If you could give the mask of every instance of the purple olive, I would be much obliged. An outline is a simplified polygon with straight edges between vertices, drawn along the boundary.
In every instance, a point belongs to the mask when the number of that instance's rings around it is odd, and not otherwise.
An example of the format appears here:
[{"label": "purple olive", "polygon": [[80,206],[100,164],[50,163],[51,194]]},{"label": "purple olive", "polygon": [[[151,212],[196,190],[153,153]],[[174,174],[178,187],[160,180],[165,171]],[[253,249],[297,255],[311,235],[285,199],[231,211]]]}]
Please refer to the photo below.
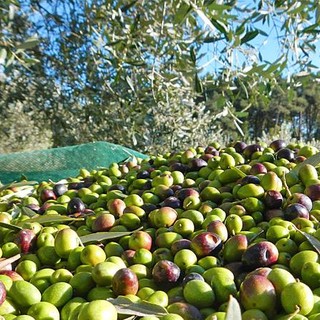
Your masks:
[{"label": "purple olive", "polygon": [[67,213],[69,214],[82,213],[85,209],[85,205],[81,199],[77,197],[75,197],[71,199],[67,206]]},{"label": "purple olive", "polygon": [[268,241],[263,241],[250,245],[247,249],[243,254],[241,260],[243,264],[247,269],[252,270],[261,267],[271,266],[277,262],[279,253],[277,248],[272,242]]},{"label": "purple olive", "polygon": [[198,171],[202,168],[207,166],[209,164],[206,161],[200,158],[193,158],[195,159],[191,159],[189,163],[189,167],[191,171]]},{"label": "purple olive", "polygon": [[186,173],[189,169],[189,167],[185,164],[183,164],[179,162],[175,163],[174,163],[170,165],[170,170],[173,171],[179,171],[183,173]]},{"label": "purple olive", "polygon": [[22,253],[27,253],[31,251],[34,247],[36,243],[36,234],[32,231],[34,230],[26,229],[21,229],[16,236],[15,241],[18,245],[20,248]]},{"label": "purple olive", "polygon": [[285,159],[289,161],[293,161],[295,157],[294,153],[291,149],[287,148],[281,148],[283,149],[278,150],[276,154],[277,159]]},{"label": "purple olive", "polygon": [[161,207],[166,207],[177,208],[181,208],[182,205],[180,200],[177,197],[171,196],[163,200],[160,204]]},{"label": "purple olive", "polygon": [[249,171],[249,172],[251,175],[255,175],[264,173],[268,173],[266,172],[268,171],[264,164],[260,163],[256,163],[252,165]]},{"label": "purple olive", "polygon": [[206,231],[198,234],[194,237],[192,238],[191,243],[191,248],[195,253],[198,257],[202,257],[207,256],[219,251],[222,247],[222,242],[220,237],[216,234],[212,232],[206,232]]},{"label": "purple olive", "polygon": [[186,284],[187,283],[192,280],[196,280],[205,281],[202,275],[198,273],[194,272],[192,272],[188,274],[183,278],[182,283],[183,288]]},{"label": "purple olive", "polygon": [[154,266],[152,270],[152,277],[155,282],[160,286],[162,287],[169,288],[175,285],[178,281],[180,277],[180,269],[174,262],[167,260],[159,260]]},{"label": "purple olive", "polygon": [[183,201],[186,197],[193,196],[200,196],[198,191],[196,189],[192,188],[183,188],[176,191],[174,195],[181,201]]},{"label": "purple olive", "polygon": [[240,179],[239,183],[242,185],[248,184],[251,183],[259,185],[260,183],[260,179],[254,175],[248,175]]},{"label": "purple olive", "polygon": [[244,150],[247,146],[247,144],[241,141],[237,141],[233,146],[236,151],[237,152],[241,154],[242,154]]},{"label": "purple olive", "polygon": [[145,179],[150,177],[150,172],[146,170],[141,170],[143,171],[139,171],[136,176],[137,179]]},{"label": "purple olive", "polygon": [[306,210],[311,211],[312,207],[312,200],[306,195],[302,193],[293,193],[292,195],[287,198],[286,202],[286,206],[293,203],[298,203],[303,205],[308,209]]},{"label": "purple olive", "polygon": [[285,219],[290,221],[298,217],[303,218],[309,219],[309,212],[307,208],[303,205],[299,203],[292,203],[294,204],[290,204],[285,208],[284,213],[284,217]]},{"label": "purple olive", "polygon": [[286,147],[286,144],[284,140],[280,139],[276,140],[275,140],[270,143],[269,147],[271,148],[276,152],[281,149]]},{"label": "purple olive", "polygon": [[245,149],[243,150],[243,154],[247,159],[251,159],[252,155],[256,152],[258,151],[262,151],[262,147],[258,144],[249,144],[251,145],[247,145]]},{"label": "purple olive", "polygon": [[64,194],[68,189],[67,185],[62,183],[58,183],[53,186],[53,191],[57,197],[58,197]]},{"label": "purple olive", "polygon": [[268,209],[276,209],[281,208],[281,207],[283,203],[283,198],[282,194],[278,191],[274,190],[267,190],[264,197],[264,203]]}]

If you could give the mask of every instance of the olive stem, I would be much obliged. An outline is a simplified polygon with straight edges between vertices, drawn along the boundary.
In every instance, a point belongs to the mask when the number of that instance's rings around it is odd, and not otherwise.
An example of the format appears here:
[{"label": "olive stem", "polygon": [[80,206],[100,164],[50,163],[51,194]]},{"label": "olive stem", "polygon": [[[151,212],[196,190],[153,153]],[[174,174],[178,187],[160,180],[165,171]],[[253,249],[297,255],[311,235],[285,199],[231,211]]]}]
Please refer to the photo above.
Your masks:
[{"label": "olive stem", "polygon": [[18,254],[16,255],[15,255],[0,262],[0,270],[4,269],[6,266],[20,259],[22,255]]},{"label": "olive stem", "polygon": [[288,195],[289,198],[290,196],[291,198],[292,194],[287,184],[285,176],[285,174],[284,172],[281,178],[282,181],[285,189]]},{"label": "olive stem", "polygon": [[84,242],[82,242],[80,237],[77,238],[79,238],[79,242],[81,247],[85,247],[83,243]]},{"label": "olive stem", "polygon": [[265,231],[263,230],[260,231],[249,240],[249,243],[251,243],[257,238]]}]

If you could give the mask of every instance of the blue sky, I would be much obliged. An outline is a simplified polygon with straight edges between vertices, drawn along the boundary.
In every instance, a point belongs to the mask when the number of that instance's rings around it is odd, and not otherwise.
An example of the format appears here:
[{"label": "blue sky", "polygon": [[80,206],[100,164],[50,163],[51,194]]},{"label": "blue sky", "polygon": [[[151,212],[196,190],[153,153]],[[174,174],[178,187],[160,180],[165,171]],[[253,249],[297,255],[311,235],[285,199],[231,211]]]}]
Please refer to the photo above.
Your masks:
[{"label": "blue sky", "polygon": [[[254,59],[250,61],[247,60],[253,57],[253,54],[243,55],[240,51],[244,49],[256,54],[260,53],[263,60],[271,63],[275,61],[280,57],[281,51],[278,36],[275,29],[272,25],[268,28],[267,24],[262,24],[261,22],[252,23],[252,28],[258,28],[268,34],[268,37],[260,35],[248,43],[252,46],[251,50],[249,46],[243,45],[239,49],[235,51],[234,60],[233,60],[237,67],[241,66],[243,63],[250,64]],[[219,52],[224,46],[222,42],[218,47],[216,43],[212,44],[204,44],[201,50],[201,53],[206,52],[205,57],[200,61],[200,65],[207,65],[205,69],[200,73],[213,72],[221,67],[221,62],[217,61],[212,61],[213,57],[222,58]],[[318,40],[316,53],[310,53],[311,59],[318,69],[311,70],[315,72],[319,71],[320,65],[320,41]],[[237,6],[252,6],[254,9],[257,5],[255,0],[238,0]],[[48,10],[50,7],[44,0],[42,3]],[[290,68],[283,73],[294,72],[293,68]],[[251,15],[253,13],[248,11],[247,15]],[[239,20],[244,18],[239,14]],[[199,23],[201,23],[201,18],[199,18]],[[277,29],[280,29],[279,24]],[[269,1],[265,1],[266,4]],[[62,6],[60,10],[63,10]],[[238,15],[238,12],[234,13]],[[215,30],[218,34],[217,30]]]},{"label": "blue sky", "polygon": [[[233,59],[234,66],[240,69],[243,64],[249,65],[255,61],[254,57],[256,54],[258,63],[262,64],[259,58],[271,64],[281,57],[283,53],[280,42],[283,35],[283,31],[281,31],[281,26],[286,21],[284,16],[278,16],[275,14],[270,21],[270,25],[263,23],[260,21],[252,24],[253,29],[257,28],[266,34],[260,34],[248,43],[250,45],[242,45],[236,50],[234,50]],[[206,65],[206,69],[201,72],[205,73],[212,70],[213,71],[219,68],[219,61],[213,61],[213,57],[215,56],[219,59],[219,50],[223,49],[225,45],[221,42],[217,47],[217,43],[211,44],[205,44],[201,50],[201,53],[205,53],[205,57],[200,61],[200,65]],[[299,61],[312,61],[312,64],[316,67],[308,71],[315,73],[320,71],[320,32],[317,36],[317,40],[313,43],[316,47],[315,52],[308,51],[309,57],[308,59],[301,50],[297,50],[300,54]],[[296,72],[294,64],[297,58],[291,53],[287,62],[289,67],[282,72],[285,76]],[[251,4],[253,8],[256,5],[254,0],[238,0],[238,6]],[[316,11],[312,20],[313,21],[307,21],[306,25],[315,23]],[[302,68],[298,71],[302,72],[307,71],[307,68]],[[244,18],[239,15],[239,22]],[[307,46],[303,47],[307,52],[308,50]],[[245,54],[241,53],[244,49]],[[269,8],[261,8],[265,10]]]}]

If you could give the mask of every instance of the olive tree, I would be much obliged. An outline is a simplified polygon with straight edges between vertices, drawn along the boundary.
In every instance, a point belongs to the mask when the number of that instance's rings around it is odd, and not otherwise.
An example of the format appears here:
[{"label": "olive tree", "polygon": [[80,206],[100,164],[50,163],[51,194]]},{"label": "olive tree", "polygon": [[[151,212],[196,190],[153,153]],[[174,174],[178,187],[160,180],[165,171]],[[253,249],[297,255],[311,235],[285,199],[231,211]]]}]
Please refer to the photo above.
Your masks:
[{"label": "olive tree", "polygon": [[[24,112],[32,121],[32,127],[45,128],[50,132],[48,140],[54,147],[97,140],[106,140],[128,146],[144,152],[170,150],[197,144],[204,144],[216,139],[230,139],[245,133],[241,126],[250,106],[257,106],[259,101],[268,101],[274,89],[279,88],[278,82],[279,76],[285,74],[290,88],[314,69],[311,52],[315,52],[318,35],[319,7],[314,1],[228,1],[153,0],[147,1],[103,0],[19,0],[10,0],[1,5],[1,17],[9,14],[13,23],[3,25],[2,37],[7,38],[10,44],[2,46],[2,77],[6,78],[2,85],[3,92],[9,92],[13,81],[12,75],[18,70],[20,74],[19,78],[32,85],[15,88],[13,95],[5,95],[0,104],[1,112],[7,115],[9,102],[15,104],[21,103],[24,107]],[[268,61],[262,50],[276,33],[279,53],[274,61]],[[243,109],[235,109],[235,103],[240,96],[245,98],[247,102]],[[227,134],[222,129],[222,121],[228,121],[230,130]],[[23,25],[19,28],[13,28],[18,22]]]}]

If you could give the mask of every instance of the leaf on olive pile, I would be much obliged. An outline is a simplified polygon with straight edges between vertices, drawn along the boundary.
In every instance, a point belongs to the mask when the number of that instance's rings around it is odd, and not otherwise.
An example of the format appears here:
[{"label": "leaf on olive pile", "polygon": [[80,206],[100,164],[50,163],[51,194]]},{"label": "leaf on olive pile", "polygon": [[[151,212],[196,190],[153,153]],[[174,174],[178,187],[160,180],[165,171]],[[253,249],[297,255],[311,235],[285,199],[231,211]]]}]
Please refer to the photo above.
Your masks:
[{"label": "leaf on olive pile", "polygon": [[125,297],[120,296],[115,299],[106,299],[114,305],[117,310],[118,313],[123,314],[133,315],[142,317],[145,316],[162,316],[168,314],[167,310],[161,306],[144,301],[138,302],[133,302],[129,299]]},{"label": "leaf on olive pile", "polygon": [[95,242],[100,242],[104,240],[107,240],[119,238],[123,236],[126,236],[131,234],[135,231],[141,230],[143,228],[140,228],[133,231],[119,232],[109,232],[111,231],[103,232],[98,232],[90,234],[85,235],[80,237],[80,239],[83,244]]},{"label": "leaf on olive pile", "polygon": [[318,253],[319,255],[320,253],[320,241],[318,239],[311,235],[303,231],[298,229],[297,227],[296,230],[300,232],[303,236],[304,235],[307,240],[314,248]]},{"label": "leaf on olive pile", "polygon": [[30,186],[34,185],[38,183],[37,181],[22,181],[20,182],[15,182],[3,185],[0,186],[0,192],[10,188],[26,186]]},{"label": "leaf on olive pile", "polygon": [[0,227],[1,227],[15,231],[19,231],[23,229],[22,228],[16,225],[8,224],[10,223],[0,222]]},{"label": "leaf on olive pile", "polygon": [[312,164],[310,165],[317,166],[319,163],[320,165],[320,153],[318,153],[312,156],[307,158],[307,159],[300,163],[295,166],[292,170],[293,171],[298,172],[301,168],[302,167],[307,164]]},{"label": "leaf on olive pile", "polygon": [[21,258],[21,256],[22,255],[18,254],[16,255],[15,255],[9,258],[5,259],[1,261],[0,262],[0,270],[4,269],[6,266],[13,263]]},{"label": "leaf on olive pile", "polygon": [[238,301],[232,296],[230,296],[226,312],[226,320],[236,320],[241,319],[241,310]]},{"label": "leaf on olive pile", "polygon": [[27,207],[23,207],[25,206],[21,207],[21,210],[22,214],[23,214],[31,218],[36,215],[36,212],[35,212],[29,208]]},{"label": "leaf on olive pile", "polygon": [[83,218],[76,218],[58,215],[43,215],[45,216],[41,216],[33,217],[29,219],[23,221],[23,223],[28,222],[37,222],[43,225],[45,224],[58,223],[62,223],[76,221],[81,221],[85,219]]},{"label": "leaf on olive pile", "polygon": [[245,173],[236,167],[232,166],[234,167],[229,168],[233,171],[234,171],[242,177],[245,177],[247,175]]}]

